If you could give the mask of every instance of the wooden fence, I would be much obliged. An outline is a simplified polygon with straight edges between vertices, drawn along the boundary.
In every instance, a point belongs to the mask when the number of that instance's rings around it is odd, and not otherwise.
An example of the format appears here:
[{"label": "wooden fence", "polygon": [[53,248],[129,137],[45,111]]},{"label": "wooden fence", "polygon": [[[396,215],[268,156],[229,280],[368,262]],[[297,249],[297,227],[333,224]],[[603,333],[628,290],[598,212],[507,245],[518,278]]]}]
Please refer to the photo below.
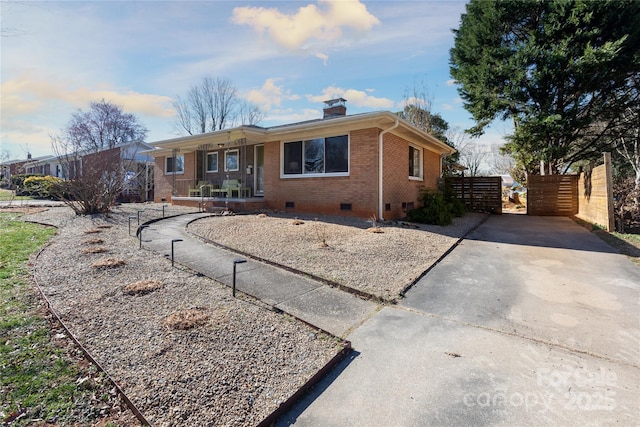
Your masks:
[{"label": "wooden fence", "polygon": [[453,190],[458,198],[464,203],[468,211],[476,211],[489,212],[498,214],[502,213],[502,177],[448,177],[446,182]]},{"label": "wooden fence", "polygon": [[578,184],[578,190],[579,208],[577,216],[583,220],[603,226],[606,230],[611,232],[615,230],[615,220],[614,211],[611,153],[604,153],[604,164],[599,166],[590,168],[580,174],[580,178]]},{"label": "wooden fence", "polygon": [[568,216],[574,215],[578,213],[578,175],[529,175],[527,182],[527,212],[529,215]]}]

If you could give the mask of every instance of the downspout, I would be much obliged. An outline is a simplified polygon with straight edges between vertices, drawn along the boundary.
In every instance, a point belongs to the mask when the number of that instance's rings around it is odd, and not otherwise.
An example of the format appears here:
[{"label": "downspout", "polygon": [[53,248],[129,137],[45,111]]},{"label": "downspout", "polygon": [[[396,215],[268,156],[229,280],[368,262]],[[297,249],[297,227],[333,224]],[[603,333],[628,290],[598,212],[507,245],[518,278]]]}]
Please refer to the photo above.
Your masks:
[{"label": "downspout", "polygon": [[397,117],[395,123],[392,127],[382,131],[379,135],[379,212],[378,216],[379,220],[384,220],[384,214],[383,181],[383,175],[384,171],[383,164],[383,138],[386,133],[398,127],[399,125],[399,120]]}]

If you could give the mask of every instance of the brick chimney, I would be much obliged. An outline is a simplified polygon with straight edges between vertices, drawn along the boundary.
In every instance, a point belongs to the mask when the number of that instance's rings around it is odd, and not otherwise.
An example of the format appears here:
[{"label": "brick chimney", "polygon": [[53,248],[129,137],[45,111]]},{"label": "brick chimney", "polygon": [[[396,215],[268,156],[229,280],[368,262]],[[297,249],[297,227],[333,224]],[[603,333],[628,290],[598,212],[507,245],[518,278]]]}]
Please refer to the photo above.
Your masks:
[{"label": "brick chimney", "polygon": [[324,115],[323,118],[329,118],[341,116],[346,116],[346,108],[345,104],[346,100],[342,98],[338,98],[336,99],[328,100],[324,102],[326,106],[323,110]]}]

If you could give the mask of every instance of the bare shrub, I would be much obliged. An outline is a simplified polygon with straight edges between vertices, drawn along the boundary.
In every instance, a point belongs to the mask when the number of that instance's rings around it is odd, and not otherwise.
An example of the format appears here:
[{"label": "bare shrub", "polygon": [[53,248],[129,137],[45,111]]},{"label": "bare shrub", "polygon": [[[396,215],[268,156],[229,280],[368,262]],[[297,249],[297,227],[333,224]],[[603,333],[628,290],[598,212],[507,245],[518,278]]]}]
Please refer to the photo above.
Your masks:
[{"label": "bare shrub", "polygon": [[166,326],[172,329],[185,330],[193,328],[204,324],[208,321],[209,317],[202,309],[188,309],[175,312],[169,315],[163,322]]},{"label": "bare shrub", "polygon": [[325,227],[321,224],[319,223],[318,218],[314,218],[314,228],[313,226],[316,236],[316,238],[319,240],[318,247],[322,248],[326,248],[330,246],[329,245],[326,241],[328,238]]},{"label": "bare shrub", "polygon": [[104,253],[108,252],[108,249],[105,247],[99,246],[101,247],[92,247],[83,249],[83,251],[82,252],[86,254],[93,254]]},{"label": "bare shrub", "polygon": [[127,285],[124,289],[125,293],[132,295],[144,295],[152,292],[162,287],[163,283],[159,281],[155,280],[143,280],[134,282]]},{"label": "bare shrub", "polygon": [[374,213],[371,217],[370,215],[368,222],[370,222],[372,226],[366,230],[367,232],[376,233],[384,233],[384,232],[381,227],[377,226],[378,220],[377,216]]},{"label": "bare shrub", "polygon": [[94,268],[113,268],[125,265],[128,263],[124,260],[112,258],[106,258],[101,260],[100,260],[93,263],[92,266]]}]

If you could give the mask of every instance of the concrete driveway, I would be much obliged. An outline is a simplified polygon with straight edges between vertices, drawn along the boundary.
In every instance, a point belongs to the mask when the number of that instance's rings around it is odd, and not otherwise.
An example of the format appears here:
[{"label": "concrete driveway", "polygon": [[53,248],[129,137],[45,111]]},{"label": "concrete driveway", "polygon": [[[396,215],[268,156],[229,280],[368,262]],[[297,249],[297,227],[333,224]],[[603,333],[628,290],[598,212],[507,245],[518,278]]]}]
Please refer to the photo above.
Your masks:
[{"label": "concrete driveway", "polygon": [[568,218],[503,215],[490,217],[410,290],[399,306],[386,307],[349,336],[356,351],[281,421],[280,425],[316,426],[531,425],[640,425],[640,268]]}]

